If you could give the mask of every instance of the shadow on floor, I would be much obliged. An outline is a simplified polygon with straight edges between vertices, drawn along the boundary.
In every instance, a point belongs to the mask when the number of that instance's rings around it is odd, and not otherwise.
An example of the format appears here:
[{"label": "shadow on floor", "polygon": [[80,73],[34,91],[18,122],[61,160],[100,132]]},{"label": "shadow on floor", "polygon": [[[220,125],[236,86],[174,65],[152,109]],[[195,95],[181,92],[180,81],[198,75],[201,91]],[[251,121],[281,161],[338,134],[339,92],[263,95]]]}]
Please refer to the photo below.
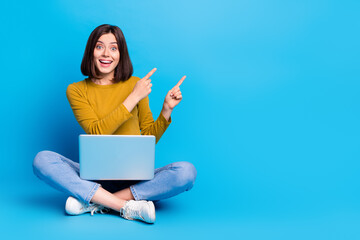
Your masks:
[{"label": "shadow on floor", "polygon": [[53,211],[60,212],[65,215],[65,204],[67,197],[66,195],[59,193],[51,193],[41,194],[31,193],[17,198],[20,204],[26,205],[24,206],[26,207],[30,207],[34,210],[38,209],[42,211]]}]

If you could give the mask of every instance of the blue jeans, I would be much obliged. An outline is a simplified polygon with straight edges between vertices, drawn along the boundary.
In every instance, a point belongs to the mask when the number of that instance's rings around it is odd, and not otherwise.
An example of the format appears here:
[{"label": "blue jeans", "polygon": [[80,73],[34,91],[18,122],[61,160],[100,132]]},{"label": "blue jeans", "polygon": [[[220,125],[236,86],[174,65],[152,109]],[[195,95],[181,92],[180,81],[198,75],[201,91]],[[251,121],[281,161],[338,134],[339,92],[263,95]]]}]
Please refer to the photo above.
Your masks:
[{"label": "blue jeans", "polygon": [[192,188],[197,174],[195,167],[190,162],[176,162],[165,166],[161,168],[155,169],[154,178],[150,180],[140,181],[90,181],[79,178],[79,164],[57,153],[49,151],[41,151],[36,156],[33,163],[33,171],[39,178],[51,186],[88,204],[97,190],[100,186],[111,192],[115,192],[125,188],[129,187],[133,195],[135,200],[147,200],[156,201],[168,198],[189,190]]}]

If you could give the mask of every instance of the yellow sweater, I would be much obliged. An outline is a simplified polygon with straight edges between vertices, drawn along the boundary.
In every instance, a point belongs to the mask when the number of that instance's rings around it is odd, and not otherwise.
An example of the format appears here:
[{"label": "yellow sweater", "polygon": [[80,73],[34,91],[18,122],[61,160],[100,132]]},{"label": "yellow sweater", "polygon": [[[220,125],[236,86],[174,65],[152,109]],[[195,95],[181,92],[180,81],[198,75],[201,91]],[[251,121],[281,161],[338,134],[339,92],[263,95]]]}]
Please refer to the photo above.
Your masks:
[{"label": "yellow sweater", "polygon": [[94,83],[88,78],[82,81],[70,84],[67,89],[66,94],[76,119],[87,134],[127,135],[154,135],[157,143],[171,122],[171,118],[168,122],[161,113],[155,123],[149,105],[149,98],[147,97],[141,100],[130,113],[122,103],[126,99],[133,89],[136,83],[140,79],[137,77],[132,77],[128,80],[110,85],[99,85]]}]

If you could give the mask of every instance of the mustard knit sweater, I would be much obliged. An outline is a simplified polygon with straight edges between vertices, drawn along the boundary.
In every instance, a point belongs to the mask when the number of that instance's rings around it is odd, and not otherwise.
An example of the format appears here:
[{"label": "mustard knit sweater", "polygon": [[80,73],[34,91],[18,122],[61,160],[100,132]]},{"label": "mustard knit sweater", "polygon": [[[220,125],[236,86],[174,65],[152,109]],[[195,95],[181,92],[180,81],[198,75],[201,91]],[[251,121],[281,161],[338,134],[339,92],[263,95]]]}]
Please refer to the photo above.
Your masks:
[{"label": "mustard knit sweater", "polygon": [[171,118],[168,122],[161,113],[155,123],[149,105],[149,98],[147,97],[141,100],[130,113],[122,103],[126,99],[133,89],[136,83],[140,79],[137,77],[132,77],[125,82],[121,82],[110,85],[99,85],[94,83],[88,78],[82,81],[70,84],[67,89],[66,94],[76,119],[87,134],[126,135],[154,135],[156,138],[157,143],[171,122]]}]

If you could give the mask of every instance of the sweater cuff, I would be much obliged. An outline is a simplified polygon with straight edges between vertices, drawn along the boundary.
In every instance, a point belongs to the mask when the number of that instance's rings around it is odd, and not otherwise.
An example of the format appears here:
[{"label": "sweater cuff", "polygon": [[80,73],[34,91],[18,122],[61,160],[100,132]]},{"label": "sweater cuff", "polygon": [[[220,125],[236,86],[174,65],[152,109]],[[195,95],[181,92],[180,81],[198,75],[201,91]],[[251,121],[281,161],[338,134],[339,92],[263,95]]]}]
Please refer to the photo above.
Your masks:
[{"label": "sweater cuff", "polygon": [[162,126],[165,126],[165,129],[169,126],[172,121],[171,115],[168,122],[167,120],[166,120],[162,113],[161,112],[158,118]]},{"label": "sweater cuff", "polygon": [[133,115],[130,111],[129,113],[128,109],[123,105],[125,104],[121,104],[120,107],[125,114],[127,118],[128,116],[128,119],[134,116]]}]

